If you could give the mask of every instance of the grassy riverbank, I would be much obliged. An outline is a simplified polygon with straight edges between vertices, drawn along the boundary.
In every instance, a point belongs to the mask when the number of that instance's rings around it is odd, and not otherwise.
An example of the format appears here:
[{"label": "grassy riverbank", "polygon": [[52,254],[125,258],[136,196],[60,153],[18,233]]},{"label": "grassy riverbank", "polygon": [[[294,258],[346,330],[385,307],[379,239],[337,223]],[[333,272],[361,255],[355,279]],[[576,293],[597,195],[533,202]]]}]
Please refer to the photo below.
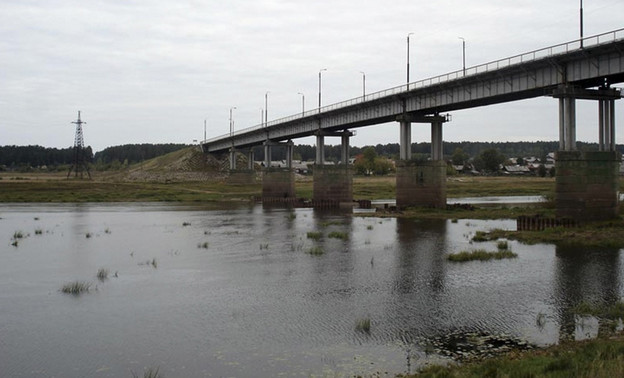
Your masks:
[{"label": "grassy riverbank", "polygon": [[523,352],[513,352],[504,356],[458,366],[443,367],[439,366],[432,366],[415,375],[402,376],[411,378],[440,377],[579,377],[609,378],[622,376],[624,369],[624,338],[621,334],[610,338],[604,338],[579,342],[568,342],[548,348]]},{"label": "grassy riverbank", "polygon": [[[178,201],[182,202],[213,201],[247,201],[254,196],[261,196],[261,183],[247,185],[233,185],[220,178],[214,180],[151,182],[119,180],[117,175],[93,173],[93,180],[66,179],[64,173],[48,174],[21,174],[4,172],[0,174],[0,202],[91,202],[142,201]],[[550,178],[522,177],[451,177],[447,184],[447,193],[450,198],[466,196],[531,195],[547,195],[554,190],[554,180]],[[353,183],[353,195],[355,199],[390,199],[395,197],[395,176],[384,177],[355,177]],[[313,184],[311,175],[296,179],[296,196],[300,198],[312,198]]]}]

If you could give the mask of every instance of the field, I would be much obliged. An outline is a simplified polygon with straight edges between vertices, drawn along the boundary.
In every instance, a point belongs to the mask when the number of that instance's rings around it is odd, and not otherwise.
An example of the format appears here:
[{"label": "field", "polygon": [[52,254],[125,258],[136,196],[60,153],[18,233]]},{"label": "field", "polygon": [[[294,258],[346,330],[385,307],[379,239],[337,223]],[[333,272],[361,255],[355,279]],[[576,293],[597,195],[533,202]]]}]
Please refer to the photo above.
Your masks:
[{"label": "field", "polygon": [[[245,185],[228,185],[222,177],[200,181],[184,180],[152,181],[130,181],[119,179],[119,175],[92,173],[93,180],[71,178],[67,179],[64,173],[51,174],[15,173],[1,172],[0,177],[0,202],[82,202],[171,201],[189,202],[206,201],[246,201],[261,194],[261,184]],[[554,191],[554,178],[520,177],[464,177],[456,176],[448,179],[447,186],[448,197],[468,197],[508,195],[548,195]],[[383,177],[354,177],[353,194],[354,199],[387,199],[395,197],[395,176],[385,176]],[[296,181],[296,196],[302,198],[311,198],[313,185],[312,176],[301,176]]]}]

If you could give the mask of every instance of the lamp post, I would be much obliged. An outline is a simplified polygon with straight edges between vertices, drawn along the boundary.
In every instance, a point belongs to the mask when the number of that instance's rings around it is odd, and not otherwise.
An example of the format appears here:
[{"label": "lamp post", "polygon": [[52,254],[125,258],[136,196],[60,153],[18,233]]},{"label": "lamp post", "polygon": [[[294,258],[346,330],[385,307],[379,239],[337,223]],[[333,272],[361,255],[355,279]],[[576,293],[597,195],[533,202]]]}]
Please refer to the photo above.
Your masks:
[{"label": "lamp post", "polygon": [[466,74],[466,70],[465,55],[465,39],[462,37],[457,37],[462,40],[462,52],[463,70],[463,76],[467,75]]},{"label": "lamp post", "polygon": [[407,83],[411,82],[410,81],[410,35],[411,35],[415,34],[412,32],[407,34]]},{"label": "lamp post", "polygon": [[583,48],[583,2],[584,1],[580,0],[580,48]]},{"label": "lamp post", "polygon": [[268,125],[268,96],[269,92],[268,90],[265,94],[265,127],[269,126]]},{"label": "lamp post", "polygon": [[364,98],[366,94],[365,83],[366,75],[365,77],[365,72],[361,71],[360,72],[362,75],[362,82],[363,94],[363,98]]},{"label": "lamp post", "polygon": [[324,68],[319,70],[319,88],[318,105],[319,111],[320,113],[321,103],[321,75],[323,71],[327,71],[327,68]]},{"label": "lamp post", "polygon": [[231,137],[233,133],[233,129],[234,125],[232,113],[233,109],[236,109],[236,107],[231,107],[229,111],[230,117],[229,115],[230,129],[230,135]]},{"label": "lamp post", "polygon": [[297,93],[302,96],[302,116],[304,116],[305,110],[305,95],[303,93],[299,92]]}]

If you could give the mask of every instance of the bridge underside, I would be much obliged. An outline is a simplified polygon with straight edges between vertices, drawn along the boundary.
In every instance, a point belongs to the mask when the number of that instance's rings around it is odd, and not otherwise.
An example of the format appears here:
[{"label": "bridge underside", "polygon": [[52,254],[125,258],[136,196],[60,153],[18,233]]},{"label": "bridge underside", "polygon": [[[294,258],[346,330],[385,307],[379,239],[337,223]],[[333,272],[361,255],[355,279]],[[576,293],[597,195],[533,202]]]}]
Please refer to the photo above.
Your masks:
[{"label": "bridge underside", "polygon": [[[442,124],[441,113],[543,96],[552,96],[559,100],[560,159],[557,163],[557,213],[559,217],[571,217],[577,219],[603,219],[617,215],[617,180],[618,156],[614,155],[615,147],[615,121],[614,102],[621,97],[621,93],[610,88],[613,84],[624,82],[624,39],[617,39],[616,34],[624,31],[620,30],[605,35],[609,43],[597,37],[592,45],[587,43],[581,48],[573,42],[470,68],[462,74],[458,72],[390,89],[236,132],[226,136],[202,142],[203,151],[210,153],[226,151],[230,149],[245,149],[262,144],[268,145],[296,138],[316,135],[317,139],[317,152],[314,196],[320,200],[343,202],[352,198],[351,175],[347,169],[342,173],[325,168],[323,154],[324,136],[343,136],[343,165],[348,158],[348,138],[351,129],[397,121],[400,128],[400,160],[397,165],[397,205],[401,207],[414,206],[442,207],[446,205],[445,173],[442,149]],[[599,103],[600,154],[581,154],[576,151],[575,100],[594,100]],[[431,122],[432,152],[428,162],[414,162],[411,158],[411,122]],[[294,196],[294,186],[289,183],[278,190],[265,189],[271,195]],[[282,179],[273,180],[274,172],[268,171],[265,176],[267,182],[280,182],[291,176],[285,173]],[[598,87],[602,89],[586,90]]]}]

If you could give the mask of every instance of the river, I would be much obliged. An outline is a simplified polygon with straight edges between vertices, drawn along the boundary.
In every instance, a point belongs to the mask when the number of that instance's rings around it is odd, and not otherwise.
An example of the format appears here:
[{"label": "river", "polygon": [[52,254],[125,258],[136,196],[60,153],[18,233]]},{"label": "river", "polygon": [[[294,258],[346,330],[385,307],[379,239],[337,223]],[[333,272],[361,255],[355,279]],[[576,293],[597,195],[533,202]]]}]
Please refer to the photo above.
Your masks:
[{"label": "river", "polygon": [[[223,209],[198,205],[148,203],[116,204],[3,204],[0,209],[0,377],[130,377],[152,366],[168,377],[234,377],[392,375],[413,371],[426,362],[447,362],[478,344],[494,343],[492,337],[511,345],[550,345],[565,339],[593,338],[599,328],[595,319],[573,316],[570,308],[582,301],[613,303],[622,297],[622,251],[563,249],[550,245],[524,245],[510,241],[510,248],[519,256],[511,260],[457,263],[446,261],[447,254],[480,248],[496,250],[495,242],[473,243],[470,238],[477,232],[495,228],[515,229],[515,221],[448,220],[420,221],[390,218],[364,217],[302,209],[263,208],[261,204]],[[77,296],[60,292],[62,285],[76,280],[92,283],[90,291]],[[99,269],[109,270],[108,278],[100,281],[95,275]],[[308,232],[316,232],[320,239],[308,238]],[[370,329],[360,326],[369,321]]]}]

